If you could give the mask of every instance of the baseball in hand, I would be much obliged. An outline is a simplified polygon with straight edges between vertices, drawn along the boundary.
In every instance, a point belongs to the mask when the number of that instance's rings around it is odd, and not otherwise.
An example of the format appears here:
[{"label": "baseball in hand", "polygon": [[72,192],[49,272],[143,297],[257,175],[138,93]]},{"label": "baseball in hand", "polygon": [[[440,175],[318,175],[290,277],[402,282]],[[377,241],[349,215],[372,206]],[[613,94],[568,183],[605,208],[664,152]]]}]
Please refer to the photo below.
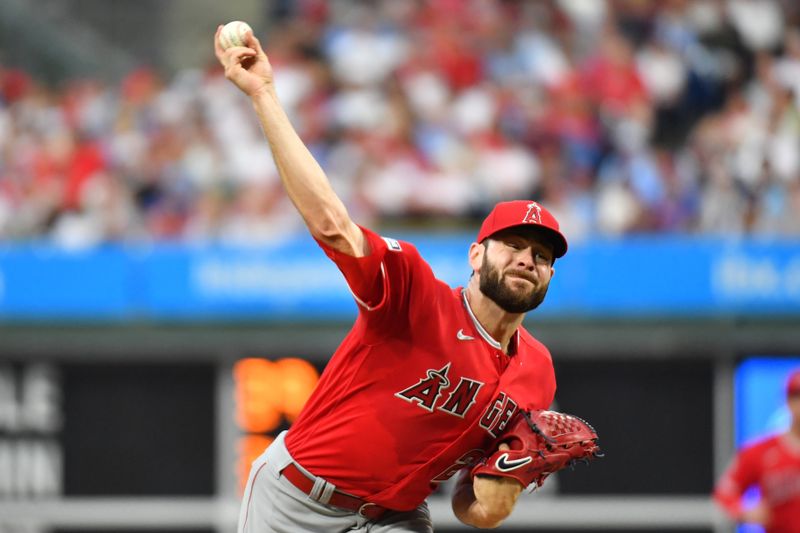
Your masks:
[{"label": "baseball in hand", "polygon": [[245,22],[241,21],[233,21],[228,23],[222,28],[219,39],[223,50],[227,49],[231,47],[245,46],[245,35],[248,31],[252,32],[252,28]]}]

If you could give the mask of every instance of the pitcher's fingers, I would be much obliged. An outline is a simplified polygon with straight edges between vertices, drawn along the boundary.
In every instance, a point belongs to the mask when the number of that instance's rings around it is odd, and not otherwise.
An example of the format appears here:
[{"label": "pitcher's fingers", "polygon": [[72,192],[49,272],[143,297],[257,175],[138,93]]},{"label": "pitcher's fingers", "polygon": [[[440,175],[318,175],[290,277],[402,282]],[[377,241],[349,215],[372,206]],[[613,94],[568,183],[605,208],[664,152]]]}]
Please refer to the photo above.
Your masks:
[{"label": "pitcher's fingers", "polygon": [[226,71],[226,75],[233,72],[244,69],[242,64],[246,59],[256,57],[256,53],[252,49],[244,47],[233,47],[226,50],[223,55],[222,64]]},{"label": "pitcher's fingers", "polygon": [[227,58],[231,61],[237,63],[241,63],[245,59],[250,57],[254,57],[258,54],[256,51],[248,47],[241,46],[239,47],[233,47],[226,49],[223,56]]},{"label": "pitcher's fingers", "polygon": [[259,39],[253,34],[253,32],[248,31],[245,36],[246,45],[256,51],[259,56],[266,56],[265,52],[264,52]]},{"label": "pitcher's fingers", "polygon": [[220,44],[220,39],[219,39],[223,25],[218,25],[217,29],[214,36],[214,47],[215,53],[218,59],[222,62],[222,58],[224,51]]}]

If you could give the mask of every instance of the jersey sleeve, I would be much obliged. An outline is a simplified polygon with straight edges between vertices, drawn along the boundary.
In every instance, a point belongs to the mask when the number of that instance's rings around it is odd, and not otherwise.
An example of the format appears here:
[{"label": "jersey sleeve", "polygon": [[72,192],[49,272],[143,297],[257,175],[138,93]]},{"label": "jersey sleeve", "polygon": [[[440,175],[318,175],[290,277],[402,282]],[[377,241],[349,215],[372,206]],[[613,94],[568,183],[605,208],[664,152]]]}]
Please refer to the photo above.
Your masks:
[{"label": "jersey sleeve", "polygon": [[354,257],[335,250],[321,242],[317,241],[327,255],[337,266],[343,275],[359,309],[359,319],[356,326],[365,327],[365,340],[371,343],[378,342],[387,332],[400,333],[408,321],[410,307],[414,302],[421,303],[426,300],[425,295],[431,292],[436,282],[435,277],[430,267],[421,257],[415,247],[409,243],[382,237],[368,229],[360,227],[370,247],[370,253],[363,257]]},{"label": "jersey sleeve", "polygon": [[746,490],[757,483],[759,470],[758,465],[759,456],[757,447],[745,449],[737,455],[716,484],[713,496],[716,502],[734,519],[738,519],[744,510],[742,504],[742,497]]},{"label": "jersey sleeve", "polygon": [[317,242],[326,254],[336,265],[344,276],[351,293],[361,309],[369,311],[379,308],[384,301],[386,276],[383,261],[388,247],[387,242],[375,233],[365,228],[359,226],[362,231],[370,249],[369,254],[363,257],[355,257],[336,250],[317,240]]}]

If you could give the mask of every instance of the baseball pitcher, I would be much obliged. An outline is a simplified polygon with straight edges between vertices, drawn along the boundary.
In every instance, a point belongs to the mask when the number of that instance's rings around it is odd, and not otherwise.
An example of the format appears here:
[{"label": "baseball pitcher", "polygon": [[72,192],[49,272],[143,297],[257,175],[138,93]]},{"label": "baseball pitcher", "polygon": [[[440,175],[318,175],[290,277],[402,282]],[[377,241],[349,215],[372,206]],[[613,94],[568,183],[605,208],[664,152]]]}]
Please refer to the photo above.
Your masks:
[{"label": "baseball pitcher", "polygon": [[251,99],[272,152],[283,186],[322,250],[339,268],[360,310],[356,322],[331,359],[300,417],[253,464],[243,499],[239,523],[239,532],[355,531],[388,532],[429,532],[433,530],[425,499],[442,482],[459,475],[451,505],[460,521],[479,528],[496,527],[510,514],[522,490],[575,460],[597,455],[596,433],[578,418],[543,410],[552,403],[556,386],[550,351],[520,326],[526,313],[542,303],[554,272],[554,261],[567,252],[567,243],[554,216],[542,206],[529,200],[499,203],[483,223],[467,255],[472,274],[465,286],[453,289],[437,279],[413,245],[381,236],[353,222],[322,170],[294,130],[276,96],[271,65],[257,38],[247,32],[244,45],[222,48],[219,27],[215,37],[215,51],[228,79]]}]

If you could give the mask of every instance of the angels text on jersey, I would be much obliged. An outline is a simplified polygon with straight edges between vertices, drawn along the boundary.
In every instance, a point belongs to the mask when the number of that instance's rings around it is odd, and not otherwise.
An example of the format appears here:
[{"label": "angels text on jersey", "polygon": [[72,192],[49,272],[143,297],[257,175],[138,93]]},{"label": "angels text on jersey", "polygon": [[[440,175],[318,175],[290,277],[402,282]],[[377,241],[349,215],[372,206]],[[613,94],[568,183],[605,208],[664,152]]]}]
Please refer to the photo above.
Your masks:
[{"label": "angels text on jersey", "polygon": [[[428,369],[425,376],[416,383],[396,393],[395,396],[416,405],[425,410],[432,413],[435,409],[451,415],[463,418],[476,402],[477,394],[485,384],[480,381],[461,376],[456,386],[452,386],[451,381],[448,375],[451,366],[449,362],[440,369]],[[498,391],[493,399],[489,403],[479,423],[493,438],[499,435],[516,412],[517,404],[512,398],[502,391]]]}]

